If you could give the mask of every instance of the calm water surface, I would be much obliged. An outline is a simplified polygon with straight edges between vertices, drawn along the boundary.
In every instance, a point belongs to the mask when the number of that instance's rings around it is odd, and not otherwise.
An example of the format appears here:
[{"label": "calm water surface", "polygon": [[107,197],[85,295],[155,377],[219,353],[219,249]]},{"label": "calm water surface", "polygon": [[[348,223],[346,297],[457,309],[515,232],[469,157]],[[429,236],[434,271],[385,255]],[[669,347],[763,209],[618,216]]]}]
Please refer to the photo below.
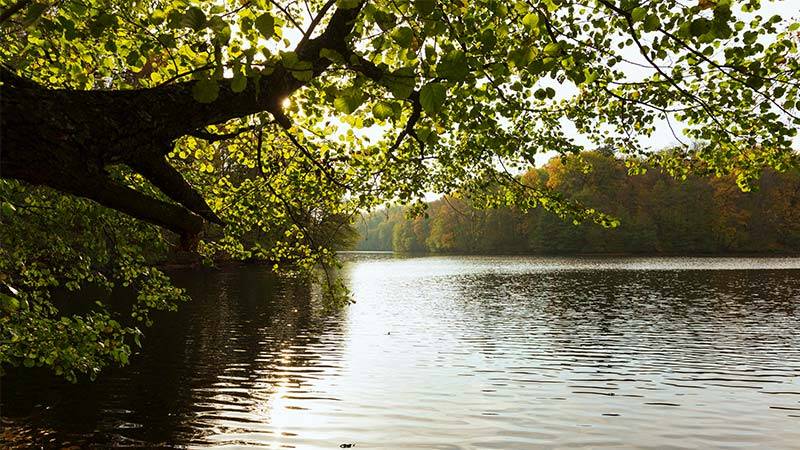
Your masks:
[{"label": "calm water surface", "polygon": [[346,276],[357,303],[330,315],[311,304],[307,291],[277,280],[260,268],[178,273],[175,278],[192,292],[195,299],[148,331],[144,347],[127,368],[105,371],[96,382],[72,385],[28,372],[11,373],[2,382],[2,409],[5,445],[190,446],[289,448],[339,448],[339,444],[354,443],[356,449],[559,448],[800,448],[800,259],[437,257],[403,258],[390,255],[347,255]]}]

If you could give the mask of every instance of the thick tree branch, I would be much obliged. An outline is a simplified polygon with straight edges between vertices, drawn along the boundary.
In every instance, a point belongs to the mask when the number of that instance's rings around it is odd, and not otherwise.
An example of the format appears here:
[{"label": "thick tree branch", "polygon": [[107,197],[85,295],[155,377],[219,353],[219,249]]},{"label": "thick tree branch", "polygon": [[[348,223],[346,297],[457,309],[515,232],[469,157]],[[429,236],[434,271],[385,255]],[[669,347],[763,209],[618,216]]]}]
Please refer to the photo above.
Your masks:
[{"label": "thick tree branch", "polygon": [[39,88],[44,89],[44,87],[29,79],[22,77],[17,74],[8,66],[0,62],[0,82],[11,87],[26,88]]},{"label": "thick tree branch", "polygon": [[198,216],[188,212],[185,208],[147,196],[131,188],[117,184],[107,179],[102,179],[97,184],[95,192],[89,193],[85,192],[78,194],[96,201],[101,204],[129,215],[163,227],[180,235],[182,240],[182,246],[187,249],[192,247],[193,242],[202,231],[203,227],[203,220]]},{"label": "thick tree branch", "polygon": [[[220,91],[216,100],[207,104],[198,103],[192,96],[192,87],[196,81],[188,81],[147,89],[108,93],[112,95],[135,95],[139,102],[138,107],[150,115],[156,132],[164,133],[158,138],[164,140],[173,140],[206,126],[222,123],[229,120],[265,111],[275,114],[280,112],[282,101],[307,83],[294,76],[289,68],[277,66],[270,75],[260,77],[260,79],[250,78],[246,89],[241,92],[233,92],[228,83],[222,80],[220,84]],[[311,62],[313,77],[318,77],[334,62],[320,55],[321,49],[331,49],[343,54],[349,52],[347,40],[364,3],[362,3],[355,7],[348,9],[336,9],[332,14],[325,30],[316,37],[300,43],[294,50],[300,60]]]},{"label": "thick tree branch", "polygon": [[77,174],[73,172],[70,177],[51,177],[52,182],[47,185],[58,190],[92,200],[102,205],[126,214],[130,216],[162,227],[174,232],[180,236],[183,248],[188,250],[203,230],[203,222],[202,218],[190,212],[182,206],[166,202],[146,195],[132,188],[123,185],[113,180],[106,173],[91,173]]},{"label": "thick tree branch", "polygon": [[209,221],[220,225],[224,225],[223,221],[212,211],[205,200],[183,177],[180,173],[171,166],[163,156],[156,154],[149,158],[143,158],[134,162],[128,163],[131,167],[147,179],[167,196]]},{"label": "thick tree branch", "polygon": [[310,38],[315,29],[327,13],[330,8],[336,3],[336,0],[328,0],[313,19],[298,45],[301,46],[305,44]]}]

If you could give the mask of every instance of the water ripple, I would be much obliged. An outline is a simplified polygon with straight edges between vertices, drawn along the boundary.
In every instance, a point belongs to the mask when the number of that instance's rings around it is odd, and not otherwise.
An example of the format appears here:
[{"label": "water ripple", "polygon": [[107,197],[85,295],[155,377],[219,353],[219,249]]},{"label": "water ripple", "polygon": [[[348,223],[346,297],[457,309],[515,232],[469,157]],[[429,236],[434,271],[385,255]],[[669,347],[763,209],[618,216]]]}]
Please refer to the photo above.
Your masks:
[{"label": "water ripple", "polygon": [[192,447],[337,448],[340,443],[357,443],[357,448],[424,449],[576,447],[621,448],[797,447],[800,436],[800,259],[658,258],[580,258],[464,257],[396,258],[384,255],[355,258],[345,273],[357,303],[343,311],[329,315],[315,305],[307,288],[276,280],[259,268],[243,268],[207,273],[176,273],[176,278],[191,290],[195,300],[148,332],[145,348],[126,369],[111,370],[93,384],[68,385],[43,375],[9,373],[1,386],[5,445],[188,446]]}]

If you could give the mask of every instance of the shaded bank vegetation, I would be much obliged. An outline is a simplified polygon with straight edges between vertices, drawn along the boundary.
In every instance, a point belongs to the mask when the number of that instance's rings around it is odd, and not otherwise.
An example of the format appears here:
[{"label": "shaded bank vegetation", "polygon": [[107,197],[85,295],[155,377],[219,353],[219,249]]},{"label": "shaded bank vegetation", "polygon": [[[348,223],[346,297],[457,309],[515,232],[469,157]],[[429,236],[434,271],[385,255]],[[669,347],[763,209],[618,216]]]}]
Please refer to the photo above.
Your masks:
[{"label": "shaded bank vegetation", "polygon": [[639,176],[628,176],[625,161],[596,152],[588,152],[579,157],[554,158],[544,167],[531,170],[524,175],[525,182],[553,189],[594,208],[610,213],[620,220],[620,226],[611,229],[588,223],[577,225],[567,223],[539,208],[524,213],[513,208],[479,209],[457,196],[448,196],[430,203],[425,216],[408,217],[404,208],[396,207],[382,210],[365,217],[357,225],[362,237],[356,248],[360,250],[391,250],[407,252],[478,253],[737,253],[800,253],[800,171],[793,169],[785,172],[765,171],[754,192],[741,192],[733,177],[714,178],[690,176],[685,180],[677,180],[659,169],[652,169]]}]

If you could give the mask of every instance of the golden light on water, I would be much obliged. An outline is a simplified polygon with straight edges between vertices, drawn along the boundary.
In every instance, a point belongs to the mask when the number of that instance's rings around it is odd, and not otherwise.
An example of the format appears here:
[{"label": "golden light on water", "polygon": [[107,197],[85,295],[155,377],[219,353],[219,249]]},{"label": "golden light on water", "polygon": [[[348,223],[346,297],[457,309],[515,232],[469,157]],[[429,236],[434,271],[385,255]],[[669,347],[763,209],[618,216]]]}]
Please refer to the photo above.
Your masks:
[{"label": "golden light on water", "polygon": [[279,434],[287,425],[291,425],[291,411],[287,407],[287,400],[284,396],[288,395],[288,390],[285,384],[281,383],[277,388],[273,395],[270,407],[269,422]]}]

